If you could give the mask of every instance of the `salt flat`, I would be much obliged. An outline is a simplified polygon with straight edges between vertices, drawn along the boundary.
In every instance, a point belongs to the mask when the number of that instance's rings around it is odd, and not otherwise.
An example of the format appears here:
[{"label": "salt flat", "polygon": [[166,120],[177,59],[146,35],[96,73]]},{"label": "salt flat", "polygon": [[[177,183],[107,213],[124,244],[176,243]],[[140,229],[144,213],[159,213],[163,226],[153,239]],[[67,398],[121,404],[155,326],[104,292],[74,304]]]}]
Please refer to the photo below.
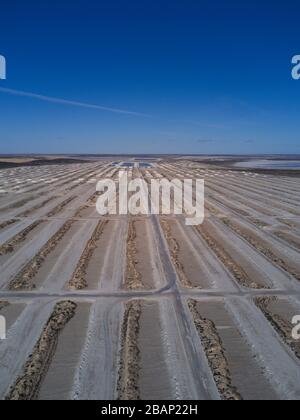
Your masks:
[{"label": "salt flat", "polygon": [[[120,168],[110,159],[78,163],[0,169],[0,315],[7,316],[7,340],[0,342],[0,398],[5,399],[250,399],[300,399],[300,342],[292,338],[292,317],[300,313],[300,185],[298,172],[263,171],[203,163],[194,159],[164,158],[150,165],[123,165],[120,170],[127,171],[130,177],[144,179],[205,178],[205,220],[202,226],[186,226],[181,215],[99,216],[96,210],[96,182],[106,177],[117,181]],[[40,356],[42,363],[34,364],[32,356]]]}]

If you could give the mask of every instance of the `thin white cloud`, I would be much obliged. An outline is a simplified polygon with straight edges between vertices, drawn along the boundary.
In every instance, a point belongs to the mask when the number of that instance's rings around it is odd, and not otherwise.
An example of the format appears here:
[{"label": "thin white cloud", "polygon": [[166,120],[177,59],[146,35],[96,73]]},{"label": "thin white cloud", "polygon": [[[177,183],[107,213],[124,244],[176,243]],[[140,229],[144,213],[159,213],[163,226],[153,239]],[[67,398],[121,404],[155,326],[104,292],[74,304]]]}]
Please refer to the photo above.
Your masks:
[{"label": "thin white cloud", "polygon": [[47,102],[59,104],[64,105],[74,106],[91,109],[119,114],[122,114],[143,117],[149,117],[149,115],[137,112],[126,110],[115,108],[108,107],[76,101],[59,98],[37,94],[30,92],[21,91],[8,88],[0,87],[0,92],[12,95],[31,98]]}]

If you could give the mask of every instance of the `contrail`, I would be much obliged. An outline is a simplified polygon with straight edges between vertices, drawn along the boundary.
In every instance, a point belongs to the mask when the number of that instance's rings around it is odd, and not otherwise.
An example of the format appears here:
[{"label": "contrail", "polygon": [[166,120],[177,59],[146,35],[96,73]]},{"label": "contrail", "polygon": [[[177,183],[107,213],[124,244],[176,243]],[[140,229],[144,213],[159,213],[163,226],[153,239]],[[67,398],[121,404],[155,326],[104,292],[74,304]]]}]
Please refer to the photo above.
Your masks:
[{"label": "contrail", "polygon": [[22,91],[6,88],[0,87],[0,92],[18,96],[26,97],[48,102],[65,105],[75,106],[85,108],[92,109],[109,112],[120,114],[124,114],[128,115],[144,117],[150,117],[149,115],[137,112],[126,110],[116,108],[112,108],[98,105],[75,101],[42,95],[29,92]]}]

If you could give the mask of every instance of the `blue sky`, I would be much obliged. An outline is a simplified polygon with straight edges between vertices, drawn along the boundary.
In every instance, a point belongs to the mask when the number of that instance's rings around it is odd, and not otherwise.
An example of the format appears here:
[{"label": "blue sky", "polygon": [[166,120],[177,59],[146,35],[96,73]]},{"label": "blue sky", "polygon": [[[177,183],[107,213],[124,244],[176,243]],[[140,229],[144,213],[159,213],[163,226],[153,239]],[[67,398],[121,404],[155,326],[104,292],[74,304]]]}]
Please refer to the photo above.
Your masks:
[{"label": "blue sky", "polygon": [[[7,61],[7,80],[0,80],[0,153],[230,153],[300,153],[300,82],[291,78],[291,57],[300,53],[299,30],[300,4],[298,0],[253,0],[249,1],[227,0],[131,0],[35,0],[4,0],[0,7],[0,54],[5,56]],[[11,90],[43,95],[43,98],[12,94]],[[46,100],[45,96],[66,101]]]}]

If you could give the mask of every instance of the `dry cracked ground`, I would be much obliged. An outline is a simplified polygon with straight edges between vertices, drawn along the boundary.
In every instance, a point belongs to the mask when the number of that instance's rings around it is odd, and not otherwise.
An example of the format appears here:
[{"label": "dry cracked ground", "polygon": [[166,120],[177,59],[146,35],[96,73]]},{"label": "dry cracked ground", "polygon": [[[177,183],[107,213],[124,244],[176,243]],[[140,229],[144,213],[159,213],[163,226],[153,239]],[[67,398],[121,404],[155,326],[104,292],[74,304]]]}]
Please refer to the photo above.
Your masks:
[{"label": "dry cracked ground", "polygon": [[103,178],[118,179],[118,170],[109,159],[77,164],[11,168],[0,170],[0,312],[7,320],[7,339],[0,341],[0,398],[10,400],[37,399],[191,399],[207,400],[300,399],[300,342],[292,338],[292,318],[300,313],[300,177],[271,172],[267,174],[209,165],[186,159],[164,159],[147,168],[134,167],[126,169],[130,178],[200,178],[205,178],[205,220],[202,226],[186,226],[183,216],[99,216],[96,211],[95,183]]}]

